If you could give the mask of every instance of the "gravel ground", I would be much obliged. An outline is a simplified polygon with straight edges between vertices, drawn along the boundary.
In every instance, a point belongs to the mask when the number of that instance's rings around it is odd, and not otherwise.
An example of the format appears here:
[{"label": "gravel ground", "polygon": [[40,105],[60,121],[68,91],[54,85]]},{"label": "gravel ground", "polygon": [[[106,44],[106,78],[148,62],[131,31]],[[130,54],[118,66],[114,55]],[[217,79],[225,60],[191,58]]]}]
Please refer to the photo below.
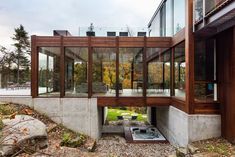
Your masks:
[{"label": "gravel ground", "polygon": [[103,136],[97,143],[97,147],[96,152],[103,154],[104,154],[107,156],[129,157],[163,157],[168,156],[175,153],[175,151],[174,147],[169,144],[157,143],[159,144],[132,144],[126,143],[125,139],[123,137],[116,135],[105,135],[107,136]]}]

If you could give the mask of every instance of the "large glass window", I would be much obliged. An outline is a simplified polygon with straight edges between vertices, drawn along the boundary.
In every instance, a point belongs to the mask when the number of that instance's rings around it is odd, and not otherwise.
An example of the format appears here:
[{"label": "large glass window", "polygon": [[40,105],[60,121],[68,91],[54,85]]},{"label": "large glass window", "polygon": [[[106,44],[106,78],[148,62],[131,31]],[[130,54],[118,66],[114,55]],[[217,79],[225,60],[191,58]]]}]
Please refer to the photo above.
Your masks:
[{"label": "large glass window", "polygon": [[150,31],[149,36],[153,37],[154,36],[158,36],[159,38],[160,34],[160,12],[158,12],[151,24],[150,29]]},{"label": "large glass window", "polygon": [[164,37],[165,35],[166,37],[166,20],[165,7],[166,9],[165,2],[160,10],[160,36]]},{"label": "large glass window", "polygon": [[166,36],[172,36],[173,32],[173,0],[167,0],[165,4],[166,6]]},{"label": "large glass window", "polygon": [[66,47],[65,50],[65,96],[85,97],[89,96],[88,95],[88,70],[88,48],[74,47]]},{"label": "large glass window", "polygon": [[185,98],[185,67],[186,67],[185,62],[185,44],[184,42],[178,45],[174,48],[174,76],[175,74],[174,81],[174,85],[175,89],[174,92],[175,96],[181,98]]},{"label": "large glass window", "polygon": [[[148,56],[149,56],[147,60],[151,60],[147,62],[148,72],[147,95],[148,96],[170,96],[170,59],[171,54],[170,51],[162,51],[162,49],[158,48],[148,48],[147,51]],[[151,56],[155,56],[153,57],[151,59]],[[148,55],[151,54],[153,55]]]},{"label": "large glass window", "polygon": [[142,96],[143,94],[143,48],[120,48],[119,51],[119,86],[120,96]]},{"label": "large glass window", "polygon": [[210,39],[208,40],[200,41],[196,41],[195,44],[195,87],[194,92],[195,96],[195,100],[203,101],[208,100],[213,101],[217,101],[217,84],[216,79],[217,81],[216,74],[216,60],[215,41],[214,39]]},{"label": "large glass window", "polygon": [[60,52],[60,48],[54,47],[40,47],[39,49],[39,53],[38,58],[39,56],[38,75],[38,81],[39,79],[38,86],[38,94],[41,96],[60,96]]},{"label": "large glass window", "polygon": [[118,86],[116,83],[116,49],[114,48],[94,48],[92,58],[93,56],[92,73],[92,88],[93,96],[116,96],[116,86]]},{"label": "large glass window", "polygon": [[174,12],[174,34],[175,34],[181,30],[181,29],[185,27],[185,0],[174,0],[174,10],[173,8]]}]

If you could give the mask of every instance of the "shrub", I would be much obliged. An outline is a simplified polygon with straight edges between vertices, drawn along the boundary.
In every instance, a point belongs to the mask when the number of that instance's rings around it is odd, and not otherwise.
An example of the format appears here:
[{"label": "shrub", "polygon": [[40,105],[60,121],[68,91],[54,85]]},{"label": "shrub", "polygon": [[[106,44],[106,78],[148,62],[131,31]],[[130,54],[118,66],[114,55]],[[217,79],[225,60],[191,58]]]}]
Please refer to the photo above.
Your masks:
[{"label": "shrub", "polygon": [[79,147],[82,145],[83,145],[86,140],[86,136],[82,134],[71,135],[73,134],[66,132],[62,135],[62,140],[60,144],[61,146],[65,146],[74,148]]},{"label": "shrub", "polygon": [[2,130],[4,125],[2,121],[2,119],[0,119],[0,130]]},{"label": "shrub", "polygon": [[9,105],[3,104],[1,104],[0,107],[0,115],[10,115],[16,112],[16,109],[15,109]]}]

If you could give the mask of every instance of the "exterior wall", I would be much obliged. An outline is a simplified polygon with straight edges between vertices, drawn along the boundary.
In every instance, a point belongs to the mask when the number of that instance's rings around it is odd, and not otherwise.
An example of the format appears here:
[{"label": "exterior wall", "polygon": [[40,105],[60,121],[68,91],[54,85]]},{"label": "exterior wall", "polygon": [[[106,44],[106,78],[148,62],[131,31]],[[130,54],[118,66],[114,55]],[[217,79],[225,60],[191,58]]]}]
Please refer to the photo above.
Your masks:
[{"label": "exterior wall", "polygon": [[195,141],[207,139],[215,137],[220,137],[221,135],[221,116],[219,115],[200,115],[198,114],[190,115],[172,106],[168,107],[157,107],[157,126],[158,128],[168,140],[170,143],[176,146],[186,146],[190,143]]},{"label": "exterior wall", "polygon": [[147,120],[150,124],[151,122],[151,107],[147,107]]},{"label": "exterior wall", "polygon": [[102,118],[102,108],[98,108],[97,105],[97,99],[95,98],[87,99],[89,98],[41,98],[21,97],[2,97],[1,96],[0,101],[9,102],[26,105],[34,109],[40,113],[44,114],[51,118],[54,121],[59,124],[61,124],[70,129],[76,132],[80,132],[88,135],[95,139],[99,138],[101,134]]}]

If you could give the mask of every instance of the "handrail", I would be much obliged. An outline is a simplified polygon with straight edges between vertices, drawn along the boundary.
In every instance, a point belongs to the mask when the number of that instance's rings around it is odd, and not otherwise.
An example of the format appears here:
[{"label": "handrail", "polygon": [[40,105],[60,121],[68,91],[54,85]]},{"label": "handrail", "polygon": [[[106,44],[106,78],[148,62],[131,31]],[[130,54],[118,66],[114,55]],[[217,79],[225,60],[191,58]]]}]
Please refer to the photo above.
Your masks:
[{"label": "handrail", "polygon": [[194,10],[194,23],[196,24],[203,20],[204,18],[212,12],[213,12],[219,8],[228,1],[231,1],[229,0],[194,0],[193,4]]}]

